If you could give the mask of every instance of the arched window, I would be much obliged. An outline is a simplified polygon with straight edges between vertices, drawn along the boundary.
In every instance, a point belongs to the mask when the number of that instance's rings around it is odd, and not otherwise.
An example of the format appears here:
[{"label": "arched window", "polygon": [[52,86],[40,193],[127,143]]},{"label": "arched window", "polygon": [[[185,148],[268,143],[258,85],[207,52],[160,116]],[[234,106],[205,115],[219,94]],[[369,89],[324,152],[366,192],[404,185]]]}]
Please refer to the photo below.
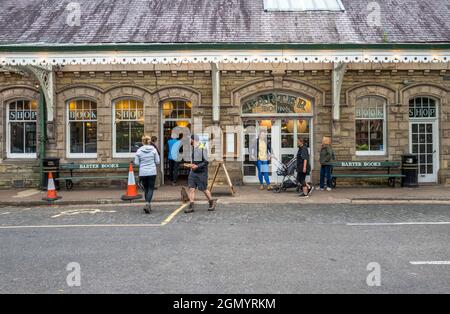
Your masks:
[{"label": "arched window", "polygon": [[69,158],[96,158],[97,154],[97,103],[93,101],[84,99],[78,99],[68,102],[68,130],[67,134],[68,138],[67,143],[68,143],[67,150]]},{"label": "arched window", "polygon": [[386,155],[386,101],[384,98],[375,96],[368,96],[357,99],[355,117],[356,123],[355,127],[356,133],[356,151],[357,155]]},{"label": "arched window", "polygon": [[7,105],[7,158],[36,158],[37,136],[37,102],[33,100],[32,101],[23,99],[19,100],[14,100]]},{"label": "arched window", "polygon": [[113,115],[114,119],[113,128],[113,141],[114,157],[131,157],[142,145],[141,140],[144,133],[144,105],[143,101],[130,98],[125,99],[121,99],[114,102],[113,109]]}]

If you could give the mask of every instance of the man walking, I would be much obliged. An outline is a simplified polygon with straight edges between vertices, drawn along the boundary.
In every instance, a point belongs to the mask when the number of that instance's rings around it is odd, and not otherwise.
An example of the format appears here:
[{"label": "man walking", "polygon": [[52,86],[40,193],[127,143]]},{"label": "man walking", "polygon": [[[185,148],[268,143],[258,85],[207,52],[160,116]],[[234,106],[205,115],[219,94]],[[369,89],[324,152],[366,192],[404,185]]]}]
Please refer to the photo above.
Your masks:
[{"label": "man walking", "polygon": [[190,213],[194,212],[194,205],[195,195],[196,189],[204,193],[208,200],[209,206],[208,211],[214,211],[216,206],[217,201],[212,199],[212,196],[210,192],[207,188],[208,180],[208,161],[207,152],[204,145],[200,143],[198,135],[192,135],[191,138],[192,151],[191,156],[191,160],[192,160],[190,164],[185,164],[186,167],[190,169],[188,180],[189,194],[189,200],[190,202],[189,207],[185,209],[185,213]]}]

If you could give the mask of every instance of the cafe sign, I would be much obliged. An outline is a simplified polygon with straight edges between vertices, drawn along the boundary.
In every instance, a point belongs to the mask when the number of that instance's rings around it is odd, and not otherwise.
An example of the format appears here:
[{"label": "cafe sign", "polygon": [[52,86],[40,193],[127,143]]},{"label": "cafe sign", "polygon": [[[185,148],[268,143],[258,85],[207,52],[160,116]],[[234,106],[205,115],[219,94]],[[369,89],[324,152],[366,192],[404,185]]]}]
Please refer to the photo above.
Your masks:
[{"label": "cafe sign", "polygon": [[310,101],[299,97],[285,94],[271,93],[260,95],[243,103],[242,110],[243,114],[303,114],[311,113],[312,107]]}]

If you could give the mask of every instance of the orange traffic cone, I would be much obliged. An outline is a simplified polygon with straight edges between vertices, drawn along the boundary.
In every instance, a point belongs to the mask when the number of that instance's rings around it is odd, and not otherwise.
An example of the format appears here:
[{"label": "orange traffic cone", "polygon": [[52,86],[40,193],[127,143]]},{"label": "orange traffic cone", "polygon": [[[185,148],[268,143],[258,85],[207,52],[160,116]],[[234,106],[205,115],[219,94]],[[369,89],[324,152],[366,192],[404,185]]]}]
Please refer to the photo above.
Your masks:
[{"label": "orange traffic cone", "polygon": [[121,197],[121,199],[125,201],[128,200],[133,200],[142,198],[142,195],[138,194],[135,179],[133,167],[133,163],[130,163],[128,179],[128,183],[127,190],[126,194]]},{"label": "orange traffic cone", "polygon": [[48,202],[59,200],[57,199],[61,199],[61,197],[58,197],[57,194],[53,177],[52,172],[50,172],[49,171],[48,176],[47,196],[48,197],[44,197],[43,200],[50,201]]}]

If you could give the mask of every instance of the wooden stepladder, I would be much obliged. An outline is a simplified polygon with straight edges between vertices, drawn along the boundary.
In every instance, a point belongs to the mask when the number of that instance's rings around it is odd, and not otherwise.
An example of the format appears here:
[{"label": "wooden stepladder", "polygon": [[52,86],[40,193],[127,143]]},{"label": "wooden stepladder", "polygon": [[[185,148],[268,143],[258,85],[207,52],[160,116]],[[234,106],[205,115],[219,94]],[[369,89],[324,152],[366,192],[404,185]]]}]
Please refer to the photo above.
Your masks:
[{"label": "wooden stepladder", "polygon": [[228,172],[224,163],[223,162],[219,162],[214,174],[213,180],[209,189],[211,193],[212,193],[216,179],[218,175],[220,168],[222,168],[225,174],[227,181],[228,185],[229,185],[232,196],[235,196],[236,193],[234,187],[232,183]]}]

